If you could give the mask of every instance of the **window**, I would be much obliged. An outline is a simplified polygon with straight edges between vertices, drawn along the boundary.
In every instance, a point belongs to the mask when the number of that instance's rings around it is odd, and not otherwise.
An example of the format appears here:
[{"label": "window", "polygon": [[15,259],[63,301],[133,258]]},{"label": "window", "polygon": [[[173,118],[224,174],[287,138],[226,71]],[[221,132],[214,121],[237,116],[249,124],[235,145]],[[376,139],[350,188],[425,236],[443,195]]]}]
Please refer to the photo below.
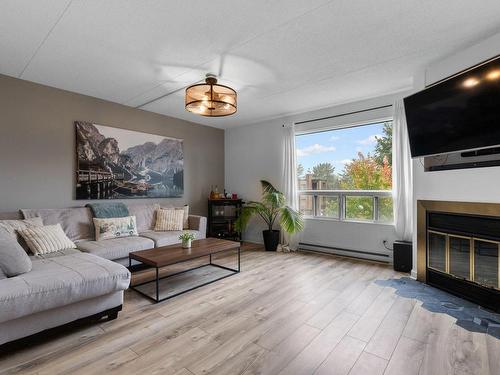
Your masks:
[{"label": "window", "polygon": [[393,219],[392,182],[392,120],[364,125],[299,135],[296,136],[297,169],[300,211],[306,216],[347,220],[391,223]]}]

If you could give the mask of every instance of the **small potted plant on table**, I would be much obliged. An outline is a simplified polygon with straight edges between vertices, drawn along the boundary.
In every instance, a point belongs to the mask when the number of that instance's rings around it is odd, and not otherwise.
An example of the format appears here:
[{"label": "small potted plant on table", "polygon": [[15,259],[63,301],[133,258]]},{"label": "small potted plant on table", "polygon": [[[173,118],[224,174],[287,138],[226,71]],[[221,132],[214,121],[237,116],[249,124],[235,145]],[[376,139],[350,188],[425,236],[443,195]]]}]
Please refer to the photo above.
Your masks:
[{"label": "small potted plant on table", "polygon": [[284,231],[291,234],[299,232],[303,230],[304,224],[303,218],[301,213],[286,205],[286,199],[283,193],[278,191],[269,181],[261,180],[262,190],[262,198],[261,202],[251,201],[244,205],[241,209],[240,214],[235,223],[237,230],[241,232],[247,225],[251,217],[258,214],[266,223],[268,229],[263,231],[263,236],[265,249],[269,251],[276,251],[280,238],[280,231],[274,229],[274,225],[277,220]]},{"label": "small potted plant on table", "polygon": [[179,236],[179,240],[183,241],[182,242],[182,248],[191,248],[192,242],[195,238],[195,235],[192,233],[188,232],[184,232]]}]

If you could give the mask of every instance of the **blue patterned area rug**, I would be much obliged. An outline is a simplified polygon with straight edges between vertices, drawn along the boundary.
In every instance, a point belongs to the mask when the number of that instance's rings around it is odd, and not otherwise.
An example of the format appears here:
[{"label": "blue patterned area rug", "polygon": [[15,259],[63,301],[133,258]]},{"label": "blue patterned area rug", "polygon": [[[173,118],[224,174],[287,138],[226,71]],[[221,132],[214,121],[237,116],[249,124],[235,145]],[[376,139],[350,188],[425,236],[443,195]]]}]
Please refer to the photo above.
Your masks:
[{"label": "blue patterned area rug", "polygon": [[428,285],[407,277],[398,279],[376,280],[375,283],[382,286],[387,286],[396,289],[396,294],[402,297],[409,298],[414,298],[422,302],[422,307],[432,312],[447,314],[457,319],[456,324],[469,331],[486,333],[496,338],[500,339],[500,314],[495,313],[485,309],[478,305]]}]

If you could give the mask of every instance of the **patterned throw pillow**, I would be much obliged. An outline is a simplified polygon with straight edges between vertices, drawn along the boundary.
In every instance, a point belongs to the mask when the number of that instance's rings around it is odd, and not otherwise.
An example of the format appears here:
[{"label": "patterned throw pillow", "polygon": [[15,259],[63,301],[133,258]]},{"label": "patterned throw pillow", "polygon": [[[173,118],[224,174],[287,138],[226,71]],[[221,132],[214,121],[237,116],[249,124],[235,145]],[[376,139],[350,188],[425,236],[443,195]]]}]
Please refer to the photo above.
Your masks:
[{"label": "patterned throw pillow", "polygon": [[69,248],[76,248],[75,244],[66,236],[60,224],[52,225],[38,227],[34,227],[18,230],[18,233],[23,237],[32,253],[36,255],[41,255],[50,253]]},{"label": "patterned throw pillow", "polygon": [[189,229],[189,205],[186,205],[182,207],[161,207],[161,209],[169,209],[182,210],[183,212],[183,229]]},{"label": "patterned throw pillow", "polygon": [[184,211],[174,208],[162,208],[157,210],[156,215],[156,220],[155,231],[178,231],[183,230],[184,215]]},{"label": "patterned throw pillow", "polygon": [[138,232],[136,222],[136,216],[126,216],[128,217],[114,218],[93,218],[95,229],[95,236],[97,241],[115,238],[133,236],[137,236]]}]

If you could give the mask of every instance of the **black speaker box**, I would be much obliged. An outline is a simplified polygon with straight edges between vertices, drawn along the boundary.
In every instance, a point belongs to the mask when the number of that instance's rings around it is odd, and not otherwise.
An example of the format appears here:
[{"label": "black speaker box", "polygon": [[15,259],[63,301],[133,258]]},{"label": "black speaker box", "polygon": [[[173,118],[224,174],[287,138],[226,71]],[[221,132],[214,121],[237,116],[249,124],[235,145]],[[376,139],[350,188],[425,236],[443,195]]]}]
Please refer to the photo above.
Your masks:
[{"label": "black speaker box", "polygon": [[395,241],[393,244],[393,267],[395,271],[404,272],[410,272],[412,268],[412,243],[403,241]]}]

